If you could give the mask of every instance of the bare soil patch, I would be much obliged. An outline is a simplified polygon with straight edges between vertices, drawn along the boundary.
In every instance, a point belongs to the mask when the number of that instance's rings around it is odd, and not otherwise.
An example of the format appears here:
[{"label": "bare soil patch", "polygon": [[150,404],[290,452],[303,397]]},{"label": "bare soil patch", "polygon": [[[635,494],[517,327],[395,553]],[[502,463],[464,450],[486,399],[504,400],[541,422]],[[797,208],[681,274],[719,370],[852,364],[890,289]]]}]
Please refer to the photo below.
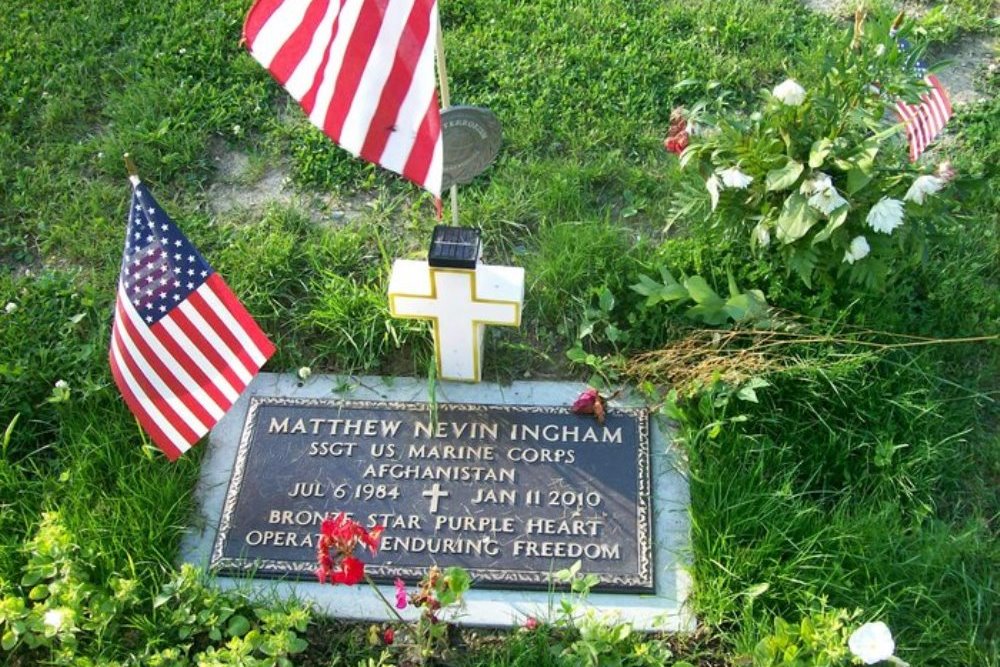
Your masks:
[{"label": "bare soil patch", "polygon": [[261,157],[255,157],[223,145],[215,145],[212,150],[213,160],[217,166],[217,177],[208,190],[209,207],[215,214],[229,216],[245,213],[251,214],[258,213],[270,205],[291,206],[301,209],[316,223],[340,224],[360,217],[369,211],[374,200],[374,195],[363,193],[348,198],[338,197],[332,194],[310,193],[300,191],[294,186],[288,165],[282,162],[266,164]]}]

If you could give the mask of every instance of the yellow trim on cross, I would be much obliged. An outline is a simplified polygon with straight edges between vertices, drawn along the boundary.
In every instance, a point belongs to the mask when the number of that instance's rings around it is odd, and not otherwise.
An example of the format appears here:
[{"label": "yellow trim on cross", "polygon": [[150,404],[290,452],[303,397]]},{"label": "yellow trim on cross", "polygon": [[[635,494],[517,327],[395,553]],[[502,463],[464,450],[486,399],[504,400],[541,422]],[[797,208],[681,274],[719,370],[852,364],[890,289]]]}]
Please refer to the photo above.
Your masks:
[{"label": "yellow trim on cross", "polygon": [[[431,320],[432,324],[436,366],[438,375],[442,379],[475,383],[481,381],[481,357],[479,328],[486,325],[519,326],[521,319],[521,302],[479,298],[476,281],[476,270],[429,267],[430,295],[398,292],[388,294],[390,315],[402,319]],[[445,376],[443,372],[440,326],[439,316],[435,315],[400,314],[395,300],[399,297],[435,302],[439,301],[436,277],[441,274],[453,274],[469,276],[470,303],[478,304],[512,306],[514,310],[514,321],[483,320],[474,318],[470,320],[472,328],[473,378]]]}]

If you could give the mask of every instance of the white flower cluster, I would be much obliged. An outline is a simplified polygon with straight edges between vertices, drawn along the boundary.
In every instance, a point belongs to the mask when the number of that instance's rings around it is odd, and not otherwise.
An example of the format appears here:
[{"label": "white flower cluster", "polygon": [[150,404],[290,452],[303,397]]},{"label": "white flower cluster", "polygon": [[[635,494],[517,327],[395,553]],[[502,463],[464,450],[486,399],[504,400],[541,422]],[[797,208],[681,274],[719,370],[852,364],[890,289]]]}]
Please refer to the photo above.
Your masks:
[{"label": "white flower cluster", "polygon": [[799,106],[805,101],[806,95],[805,89],[795,81],[789,78],[775,87],[772,91],[772,95],[784,105],[793,106]]},{"label": "white flower cluster", "polygon": [[895,650],[895,644],[890,630],[885,623],[879,621],[865,624],[860,627],[849,637],[848,646],[852,654],[861,660],[864,664],[873,665],[893,658]]},{"label": "white flower cluster", "polygon": [[716,209],[719,201],[720,192],[722,188],[745,189],[754,181],[753,177],[743,172],[737,167],[730,167],[725,169],[719,169],[707,179],[705,184],[711,200],[711,208],[713,212]]},{"label": "white flower cluster", "polygon": [[801,194],[809,196],[808,205],[828,216],[841,207],[848,204],[847,200],[837,191],[829,175],[817,171],[811,179],[805,180],[800,188]]},{"label": "white flower cluster", "polygon": [[891,234],[894,230],[903,224],[904,210],[902,201],[892,198],[884,197],[872,207],[866,218],[866,222],[873,230],[887,234]]},{"label": "white flower cluster", "polygon": [[843,261],[851,264],[867,256],[870,252],[870,247],[865,236],[858,236],[851,240],[848,250],[845,253]]},{"label": "white flower cluster", "polygon": [[945,180],[933,175],[920,175],[914,182],[903,197],[903,200],[912,202],[918,205],[923,205],[927,195],[931,195],[940,191],[945,184]]},{"label": "white flower cluster", "polygon": [[728,188],[741,189],[745,189],[754,181],[753,177],[743,172],[737,167],[732,167],[718,171],[720,177],[721,176],[723,185]]}]

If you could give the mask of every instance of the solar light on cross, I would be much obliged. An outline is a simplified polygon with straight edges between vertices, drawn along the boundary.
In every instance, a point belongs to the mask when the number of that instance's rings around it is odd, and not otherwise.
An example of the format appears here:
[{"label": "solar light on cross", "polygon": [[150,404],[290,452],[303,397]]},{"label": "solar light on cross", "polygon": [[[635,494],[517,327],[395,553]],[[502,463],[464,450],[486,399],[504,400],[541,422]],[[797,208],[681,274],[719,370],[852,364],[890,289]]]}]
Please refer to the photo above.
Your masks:
[{"label": "solar light on cross", "polygon": [[481,380],[483,338],[486,325],[519,326],[523,301],[524,269],[517,267],[492,266],[479,263],[480,244],[478,230],[467,228],[436,226],[427,261],[398,260],[394,263],[388,291],[390,312],[395,317],[413,319],[428,319],[432,321],[435,354],[438,375],[441,379],[477,382]]}]

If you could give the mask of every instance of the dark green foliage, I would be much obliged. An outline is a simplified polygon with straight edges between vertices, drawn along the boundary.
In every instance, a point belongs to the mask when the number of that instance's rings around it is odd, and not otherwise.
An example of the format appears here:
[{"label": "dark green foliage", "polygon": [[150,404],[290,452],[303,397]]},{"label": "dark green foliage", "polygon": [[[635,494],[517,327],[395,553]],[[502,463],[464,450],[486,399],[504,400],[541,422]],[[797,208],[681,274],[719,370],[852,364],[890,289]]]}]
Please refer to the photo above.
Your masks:
[{"label": "dark green foliage", "polygon": [[[279,347],[266,369],[426,375],[430,349],[425,325],[389,319],[383,294],[391,259],[422,256],[434,220],[429,195],[334,148],[238,44],[246,0],[26,2],[0,14],[0,306],[0,356],[0,460],[0,596],[12,590],[29,558],[22,547],[37,531],[43,512],[56,511],[86,555],[89,580],[102,586],[116,577],[136,580],[135,608],[84,655],[99,664],[139,657],[143,648],[171,650],[182,640],[173,609],[229,609],[224,599],[176,596],[152,609],[173,572],[179,537],[189,520],[199,450],[170,465],[149,444],[113,387],[106,357],[128,192],[120,155],[130,150],[158,200],[217,268]],[[453,102],[489,106],[504,124],[504,146],[497,164],[461,192],[461,222],[482,226],[487,261],[527,267],[526,314],[521,330],[489,330],[487,377],[515,379],[526,374],[583,377],[563,354],[576,343],[587,312],[598,314],[582,358],[647,351],[682,336],[691,325],[682,313],[630,290],[642,275],[699,275],[722,296],[730,273],[740,289],[758,289],[777,307],[844,323],[922,336],[977,336],[998,332],[998,102],[961,109],[949,129],[959,140],[946,149],[960,175],[953,223],[934,240],[920,269],[890,277],[885,292],[809,290],[762,254],[735,247],[698,226],[700,213],[674,207],[683,180],[660,145],[673,105],[748,99],[789,75],[806,77],[805,55],[816,53],[841,26],[810,13],[796,0],[502,2],[498,0],[452,0],[441,3]],[[814,595],[891,623],[902,655],[914,664],[985,665],[995,662],[996,554],[990,529],[996,515],[996,383],[1000,365],[995,342],[838,362],[841,349],[817,353],[814,370],[774,378],[757,403],[691,408],[685,430],[692,466],[696,612],[705,623],[708,648],[671,643],[674,654],[709,664],[731,662],[773,631],[775,613],[791,621],[818,612]],[[235,149],[260,164],[284,166],[295,182],[319,195],[366,193],[345,218],[291,204],[215,215],[210,202],[217,161]],[[563,665],[576,635],[544,626],[538,632],[466,637],[461,665]],[[306,664],[355,664],[382,651],[367,644],[364,628],[311,624]],[[932,15],[935,31],[976,28],[981,0],[961,0],[954,21]],[[201,624],[198,649],[224,650]]]}]

